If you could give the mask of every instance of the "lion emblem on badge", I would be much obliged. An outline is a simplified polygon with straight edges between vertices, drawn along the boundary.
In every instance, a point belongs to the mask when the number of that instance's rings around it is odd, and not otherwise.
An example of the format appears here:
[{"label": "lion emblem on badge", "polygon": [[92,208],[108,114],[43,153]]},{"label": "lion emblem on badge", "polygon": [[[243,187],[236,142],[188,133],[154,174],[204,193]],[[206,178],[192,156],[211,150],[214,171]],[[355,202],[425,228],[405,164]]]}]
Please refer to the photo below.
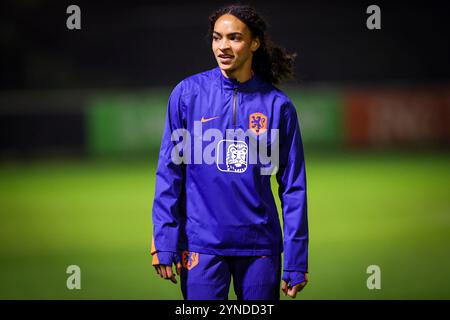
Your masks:
[{"label": "lion emblem on badge", "polygon": [[249,118],[249,126],[250,130],[254,132],[257,136],[267,131],[267,120],[268,120],[267,116],[262,113],[258,112],[254,113],[252,113]]}]

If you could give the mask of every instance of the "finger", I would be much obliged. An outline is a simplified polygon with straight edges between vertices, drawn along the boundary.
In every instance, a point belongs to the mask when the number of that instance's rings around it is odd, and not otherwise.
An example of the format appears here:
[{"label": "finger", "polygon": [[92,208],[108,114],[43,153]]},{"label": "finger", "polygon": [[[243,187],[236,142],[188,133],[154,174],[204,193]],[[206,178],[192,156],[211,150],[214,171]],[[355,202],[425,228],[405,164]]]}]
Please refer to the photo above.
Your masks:
[{"label": "finger", "polygon": [[285,281],[283,279],[282,282],[281,287],[284,295],[286,296],[287,292],[287,285]]},{"label": "finger", "polygon": [[167,276],[167,279],[171,279],[173,276],[173,270],[171,264],[170,266],[168,265],[166,266],[165,267],[166,272]]},{"label": "finger", "polygon": [[299,292],[305,287],[306,283],[306,281],[303,282],[298,284],[297,284],[293,287],[289,288],[289,290],[288,295],[292,297],[293,298],[295,298],[298,292]]},{"label": "finger", "polygon": [[288,296],[293,297],[291,298],[295,298],[297,294],[298,287],[296,286],[292,287],[291,286],[288,290]]},{"label": "finger", "polygon": [[160,270],[162,278],[167,279],[167,273],[164,265],[161,265],[160,268]]},{"label": "finger", "polygon": [[297,292],[299,292],[307,285],[307,281],[305,281],[301,283],[296,285],[297,286],[298,286]]},{"label": "finger", "polygon": [[163,277],[163,275],[161,269],[162,266],[160,265],[155,266],[157,267],[158,273],[159,274],[162,279]]},{"label": "finger", "polygon": [[167,278],[168,279],[175,284],[177,283],[176,276],[173,272],[172,266],[166,266]]},{"label": "finger", "polygon": [[182,266],[180,261],[179,263],[178,261],[176,270],[178,275],[180,275]]}]

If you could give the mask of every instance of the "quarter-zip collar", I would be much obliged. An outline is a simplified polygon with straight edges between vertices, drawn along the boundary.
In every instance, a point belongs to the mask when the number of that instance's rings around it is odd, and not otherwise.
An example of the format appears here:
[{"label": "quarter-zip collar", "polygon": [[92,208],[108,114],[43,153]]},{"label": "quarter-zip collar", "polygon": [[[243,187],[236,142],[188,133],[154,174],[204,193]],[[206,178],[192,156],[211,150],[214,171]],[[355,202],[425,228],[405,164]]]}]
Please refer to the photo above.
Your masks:
[{"label": "quarter-zip collar", "polygon": [[218,77],[220,81],[221,85],[223,89],[228,90],[235,91],[236,89],[241,92],[250,92],[257,91],[263,84],[262,80],[254,73],[250,79],[242,83],[234,79],[228,78],[223,75],[219,67],[216,67],[214,70]]}]

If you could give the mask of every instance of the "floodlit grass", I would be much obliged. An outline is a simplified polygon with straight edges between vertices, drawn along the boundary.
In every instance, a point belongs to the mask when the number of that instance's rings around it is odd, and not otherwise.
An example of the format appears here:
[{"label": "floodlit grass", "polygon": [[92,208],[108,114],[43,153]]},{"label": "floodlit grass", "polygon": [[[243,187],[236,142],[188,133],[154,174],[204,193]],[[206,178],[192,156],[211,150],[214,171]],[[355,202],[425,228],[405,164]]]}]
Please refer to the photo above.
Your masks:
[{"label": "floodlit grass", "polygon": [[[151,233],[151,211],[154,183],[155,161],[54,161],[27,163],[2,163],[0,167],[0,299],[182,299],[180,287],[158,277],[152,267],[149,252]],[[450,155],[422,154],[307,154],[308,201],[310,232],[310,283],[296,299],[450,299],[450,256],[447,251],[450,244],[450,201],[448,184],[450,180]],[[81,266],[81,290],[67,290],[66,285],[66,267],[72,264]],[[366,285],[368,265],[378,265],[381,269],[381,290],[368,290]],[[232,289],[229,298],[236,299]]]}]

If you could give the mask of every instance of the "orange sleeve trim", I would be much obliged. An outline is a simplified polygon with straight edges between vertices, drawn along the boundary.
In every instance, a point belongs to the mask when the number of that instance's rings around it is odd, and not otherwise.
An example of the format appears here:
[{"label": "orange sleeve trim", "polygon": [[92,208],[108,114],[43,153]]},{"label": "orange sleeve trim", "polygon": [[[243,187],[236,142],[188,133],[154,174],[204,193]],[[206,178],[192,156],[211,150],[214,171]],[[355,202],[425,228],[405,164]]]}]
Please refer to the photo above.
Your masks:
[{"label": "orange sleeve trim", "polygon": [[154,237],[152,236],[151,252],[151,255],[155,255],[157,251],[155,247]]},{"label": "orange sleeve trim", "polygon": [[160,264],[159,261],[157,254],[155,253],[153,256],[152,261],[152,265],[156,265]]},{"label": "orange sleeve trim", "polygon": [[152,236],[151,252],[152,258],[152,265],[158,265],[159,263],[159,259],[157,255],[157,251],[155,247],[154,237]]}]

